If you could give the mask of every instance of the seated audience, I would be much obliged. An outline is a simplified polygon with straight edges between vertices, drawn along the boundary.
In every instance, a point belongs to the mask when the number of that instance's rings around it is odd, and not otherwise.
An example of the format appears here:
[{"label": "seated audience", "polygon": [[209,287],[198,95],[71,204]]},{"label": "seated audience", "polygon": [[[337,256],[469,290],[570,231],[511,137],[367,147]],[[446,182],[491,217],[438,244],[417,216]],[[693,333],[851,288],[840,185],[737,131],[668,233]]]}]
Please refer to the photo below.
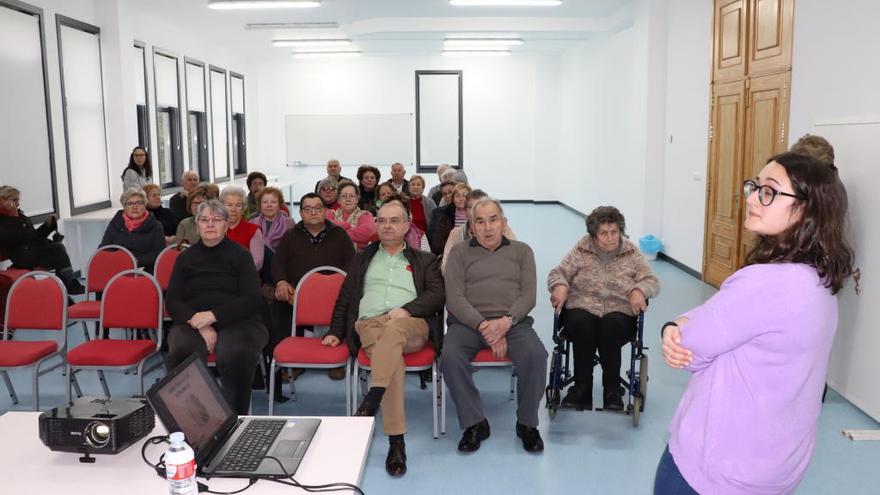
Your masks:
[{"label": "seated audience", "polygon": [[419,175],[413,175],[409,181],[409,187],[410,207],[412,218],[412,222],[423,232],[427,232],[429,227],[428,223],[436,206],[433,200],[428,197],[423,195],[425,184],[424,178]]},{"label": "seated audience", "polygon": [[397,202],[406,209],[410,226],[405,235],[405,240],[409,248],[416,250],[430,252],[430,246],[426,236],[422,230],[411,221],[412,215],[410,209],[411,203],[410,198],[404,194],[395,192],[386,199],[385,204],[392,202]]},{"label": "seated audience", "polygon": [[255,267],[259,273],[263,265],[265,246],[264,238],[261,230],[258,226],[243,220],[243,216],[245,205],[245,192],[240,186],[227,186],[220,195],[220,202],[224,205],[228,212],[226,236],[232,241],[240,245],[251,253]]},{"label": "seated audience", "polygon": [[193,216],[187,205],[187,197],[195,190],[199,183],[200,178],[197,172],[192,170],[186,170],[181,176],[181,183],[182,189],[176,193],[170,198],[169,203],[170,210],[174,213],[177,223],[188,217]]},{"label": "seated audience", "polygon": [[467,195],[473,190],[465,183],[459,183],[455,185],[452,195],[453,203],[446,206],[438,208],[442,211],[438,216],[433,226],[433,232],[430,238],[432,252],[437,255],[442,255],[449,236],[453,228],[457,226],[465,225],[468,219],[467,208]]},{"label": "seated audience", "polygon": [[386,460],[386,470],[390,476],[402,476],[406,471],[404,389],[405,366],[401,355],[422,349],[429,337],[439,348],[442,332],[441,316],[444,302],[444,286],[437,259],[429,253],[410,249],[403,240],[409,226],[408,215],[402,206],[393,201],[382,206],[377,214],[379,241],[355,256],[336,303],[329,332],[323,339],[324,345],[339,346],[345,339],[354,353],[361,347],[371,359],[371,387],[356,412],[355,416],[374,416],[381,406],[383,431],[389,438],[389,448]]},{"label": "seated audience", "polygon": [[176,217],[172,211],[162,205],[161,192],[161,187],[155,184],[146,184],[143,189],[147,197],[147,211],[155,217],[162,226],[166,244],[171,243],[174,238],[178,223]]},{"label": "seated audience", "polygon": [[405,167],[400,163],[394,163],[391,167],[391,178],[387,181],[394,189],[397,192],[409,194],[409,181],[405,179],[406,173]]},{"label": "seated audience", "polygon": [[[450,233],[441,258],[441,271],[445,276],[447,259],[452,248],[457,244],[463,241],[468,241],[473,238],[473,232],[472,223],[470,219],[471,210],[478,201],[489,196],[481,189],[476,189],[467,194],[466,208],[466,212],[468,216],[468,222],[464,225],[455,227]],[[510,226],[506,224],[503,234],[508,240],[517,240]]]},{"label": "seated audience", "polygon": [[339,193],[339,184],[335,179],[328,177],[318,182],[318,192],[326,208],[334,211],[339,208],[339,203],[338,199]]},{"label": "seated audience", "polygon": [[376,225],[373,215],[367,211],[361,210],[358,206],[359,199],[358,197],[359,189],[353,182],[348,181],[342,183],[339,188],[340,207],[336,210],[326,212],[327,219],[342,227],[352,240],[357,250],[361,250],[368,244],[376,239]]},{"label": "seated audience", "polygon": [[190,245],[195,244],[199,240],[197,227],[194,216],[196,213],[198,206],[209,199],[217,199],[214,189],[210,188],[205,185],[198,185],[192,192],[187,195],[186,202],[187,209],[191,212],[190,216],[185,218],[179,222],[175,236],[172,242],[178,245],[185,243]]},{"label": "seated audience", "polygon": [[151,273],[157,255],[165,248],[165,239],[162,226],[146,209],[147,198],[143,190],[131,188],[124,192],[120,199],[123,209],[117,212],[108,225],[99,246],[112,245],[118,245],[127,249],[135,256],[138,266],[144,268]]},{"label": "seated audience", "polygon": [[153,181],[152,169],[150,157],[145,148],[139,146],[134,148],[130,155],[129,161],[122,174],[123,190],[125,191],[131,188],[138,189],[142,189],[145,185]]},{"label": "seated audience", "polygon": [[362,165],[357,172],[357,178],[359,183],[360,197],[359,207],[363,210],[368,211],[375,212],[376,188],[381,177],[380,171],[375,167],[367,165]]},{"label": "seated audience", "polygon": [[[9,258],[15,267],[32,270],[38,267],[53,270],[64,283],[70,295],[84,294],[84,288],[76,278],[68,254],[57,233],[57,220],[53,214],[39,227],[35,229],[29,217],[20,209],[20,191],[12,186],[4,185],[0,187],[0,255]],[[51,241],[46,236],[56,231],[55,240]]]},{"label": "seated audience", "polygon": [[[332,159],[327,162],[326,168],[327,172],[327,178],[332,178],[338,183],[344,180],[351,180],[341,175],[341,171],[342,169],[339,161],[335,159]],[[315,193],[319,193],[321,181],[319,179],[315,186]]]},{"label": "seated audience", "polygon": [[445,212],[444,206],[448,205],[451,201],[453,191],[456,184],[450,181],[446,181],[440,184],[440,197],[437,203],[439,205],[434,209],[428,222],[429,229],[427,233],[430,241],[433,237],[433,233],[439,219]]},{"label": "seated audience", "polygon": [[448,320],[441,361],[442,372],[457,411],[460,427],[465,430],[457,448],[464,452],[474,452],[491,433],[472,374],[471,361],[479,350],[489,347],[496,358],[509,358],[513,363],[517,376],[517,420],[515,430],[527,452],[543,451],[544,445],[538,430],[538,413],[544,393],[547,375],[547,353],[533,328],[533,319],[528,315],[535,305],[536,289],[536,272],[533,252],[527,244],[507,239],[503,234],[507,222],[499,201],[485,198],[472,207],[474,237],[470,242],[457,244],[450,253],[445,276]]},{"label": "seated audience", "polygon": [[247,198],[244,214],[246,221],[259,214],[259,205],[257,204],[256,195],[261,189],[265,187],[268,181],[267,177],[261,172],[254,171],[249,173],[246,179],[246,183],[248,190]]},{"label": "seated audience", "polygon": [[[274,348],[280,341],[291,334],[292,322],[291,298],[295,287],[305,273],[320,266],[331,266],[346,270],[355,253],[354,245],[343,229],[325,218],[326,209],[320,197],[309,192],[300,199],[300,215],[303,219],[281,237],[271,263],[271,273],[275,288],[275,300],[271,306],[272,322],[270,347]],[[329,369],[327,374],[334,380],[345,379],[345,368]],[[276,397],[280,397],[280,380],[276,380]],[[301,336],[303,327],[298,327],[297,334]]]},{"label": "seated audience", "polygon": [[580,239],[557,267],[549,272],[548,283],[552,304],[561,315],[566,337],[572,341],[574,349],[574,383],[561,403],[563,407],[591,410],[594,357],[598,348],[602,372],[604,410],[623,411],[622,390],[620,385],[621,347],[635,337],[637,315],[646,309],[646,299],[657,295],[660,283],[645,258],[634,244],[625,237],[625,218],[615,207],[604,206],[594,209],[586,219],[587,235]]},{"label": "seated audience", "polygon": [[268,332],[261,320],[262,299],[253,262],[247,251],[227,238],[228,212],[219,201],[212,199],[200,205],[196,217],[201,241],[181,253],[172,271],[166,298],[167,308],[174,322],[169,334],[169,346],[166,364],[169,371],[195,352],[206,362],[209,354],[215,354],[223,396],[232,409],[239,415],[248,414],[251,401],[251,387],[261,351],[268,340]]},{"label": "seated audience", "polygon": [[444,163],[438,166],[436,172],[439,180],[438,184],[434,186],[428,191],[427,196],[434,201],[435,205],[439,203],[440,197],[440,186],[444,181],[444,176],[445,172],[453,168],[449,165]]},{"label": "seated audience", "polygon": [[283,234],[293,227],[295,223],[289,216],[280,209],[280,205],[284,203],[283,193],[278,189],[268,185],[257,193],[257,202],[260,206],[260,213],[249,222],[258,226],[263,234],[265,246],[263,267],[260,272],[261,280],[268,284],[271,280],[271,264],[273,255]]}]

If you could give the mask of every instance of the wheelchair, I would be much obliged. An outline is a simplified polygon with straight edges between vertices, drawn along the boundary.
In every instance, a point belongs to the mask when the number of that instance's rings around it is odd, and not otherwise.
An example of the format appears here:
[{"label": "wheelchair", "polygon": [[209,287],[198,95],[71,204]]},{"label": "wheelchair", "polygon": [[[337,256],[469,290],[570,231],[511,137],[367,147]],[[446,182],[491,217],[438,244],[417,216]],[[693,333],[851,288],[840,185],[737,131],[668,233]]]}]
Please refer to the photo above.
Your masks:
[{"label": "wheelchair", "polygon": [[[626,372],[626,376],[620,378],[621,385],[627,390],[628,401],[624,410],[626,414],[631,416],[634,428],[639,425],[640,415],[644,410],[647,391],[648,373],[648,357],[643,351],[649,349],[643,345],[644,312],[640,312],[636,319],[636,327],[635,338],[630,341],[631,351],[630,367]],[[562,390],[574,381],[572,367],[570,363],[571,351],[571,342],[565,335],[560,314],[554,312],[553,337],[554,347],[551,359],[548,383],[545,394],[547,411],[551,420],[556,417],[556,413],[560,408]],[[599,358],[598,353],[594,358],[593,366],[599,364]]]}]

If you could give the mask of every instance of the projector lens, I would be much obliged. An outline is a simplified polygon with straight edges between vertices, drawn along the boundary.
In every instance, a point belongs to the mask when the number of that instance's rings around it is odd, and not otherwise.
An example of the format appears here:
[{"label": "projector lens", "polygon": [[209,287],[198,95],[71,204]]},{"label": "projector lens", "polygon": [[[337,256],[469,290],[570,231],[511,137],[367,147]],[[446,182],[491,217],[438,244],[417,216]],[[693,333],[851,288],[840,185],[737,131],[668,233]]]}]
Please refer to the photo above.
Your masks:
[{"label": "projector lens", "polygon": [[87,443],[94,448],[100,448],[104,447],[109,443],[110,437],[110,429],[108,425],[102,422],[94,421],[88,425],[85,432],[85,438]]}]

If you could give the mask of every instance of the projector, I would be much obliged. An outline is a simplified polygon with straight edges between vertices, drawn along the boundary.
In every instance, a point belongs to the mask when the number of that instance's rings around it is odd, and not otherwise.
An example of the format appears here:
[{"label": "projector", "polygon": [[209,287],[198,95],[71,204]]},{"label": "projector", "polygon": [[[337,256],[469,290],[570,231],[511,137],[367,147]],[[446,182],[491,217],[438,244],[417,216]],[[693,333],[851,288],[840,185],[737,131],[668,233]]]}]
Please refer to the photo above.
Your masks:
[{"label": "projector", "polygon": [[89,454],[117,454],[147,435],[153,430],[155,423],[154,411],[145,398],[131,398],[117,399],[84,397],[74,401],[68,406],[56,408],[41,414],[39,418],[39,433],[41,441],[52,451],[84,453],[86,457],[79,459],[84,462],[94,462],[94,458],[90,458]]}]

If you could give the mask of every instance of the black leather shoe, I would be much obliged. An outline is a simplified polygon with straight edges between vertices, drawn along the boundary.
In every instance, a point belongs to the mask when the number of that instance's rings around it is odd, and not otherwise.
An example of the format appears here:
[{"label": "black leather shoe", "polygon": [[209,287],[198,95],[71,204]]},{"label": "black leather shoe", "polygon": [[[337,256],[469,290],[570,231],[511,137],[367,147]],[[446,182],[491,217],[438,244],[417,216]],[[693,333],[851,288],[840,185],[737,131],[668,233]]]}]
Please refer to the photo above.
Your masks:
[{"label": "black leather shoe", "polygon": [[544,444],[538,429],[534,427],[529,427],[517,422],[516,427],[516,434],[522,441],[523,447],[526,451],[534,453],[535,452],[542,452],[544,449]]},{"label": "black leather shoe", "polygon": [[561,403],[561,408],[574,409],[579,411],[588,410],[592,410],[592,390],[584,390],[581,386],[575,385],[570,387],[567,394]]},{"label": "black leather shoe", "polygon": [[364,400],[359,406],[353,416],[361,416],[374,417],[376,414],[378,409],[378,405],[374,404],[370,401]]},{"label": "black leather shoe", "polygon": [[604,394],[604,410],[613,411],[623,411],[624,407],[621,394],[618,392],[609,392]]},{"label": "black leather shoe", "polygon": [[405,445],[403,442],[390,442],[385,464],[387,473],[391,476],[396,477],[404,475],[407,471]]},{"label": "black leather shoe", "polygon": [[464,430],[462,437],[458,445],[458,450],[462,452],[473,452],[479,449],[482,441],[489,438],[490,434],[490,429],[488,421],[484,418],[482,421]]}]

